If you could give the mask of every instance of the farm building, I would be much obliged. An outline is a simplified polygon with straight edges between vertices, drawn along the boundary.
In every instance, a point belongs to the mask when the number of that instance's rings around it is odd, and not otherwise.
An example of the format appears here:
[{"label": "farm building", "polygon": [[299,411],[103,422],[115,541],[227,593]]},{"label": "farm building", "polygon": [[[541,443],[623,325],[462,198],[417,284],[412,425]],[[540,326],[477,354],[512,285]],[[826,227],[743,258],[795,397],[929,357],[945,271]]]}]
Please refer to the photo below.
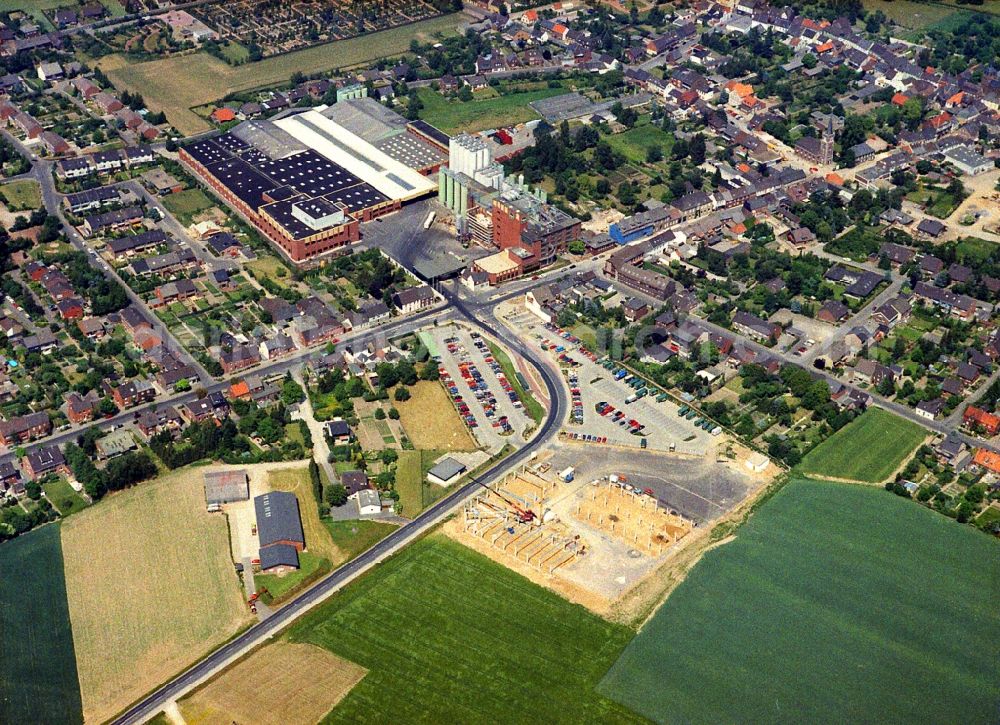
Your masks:
[{"label": "farm building", "polygon": [[293,493],[274,491],[257,496],[254,501],[258,530],[259,543],[261,551],[274,545],[289,545],[300,551],[305,548],[304,534],[299,511],[298,500]]},{"label": "farm building", "polygon": [[209,506],[225,504],[240,501],[245,501],[249,499],[249,479],[245,469],[233,470],[209,471],[204,474],[204,484],[206,504]]},{"label": "farm building", "polygon": [[261,549],[259,554],[260,566],[261,571],[271,574],[279,574],[299,568],[298,550],[294,546],[283,544],[277,544]]}]

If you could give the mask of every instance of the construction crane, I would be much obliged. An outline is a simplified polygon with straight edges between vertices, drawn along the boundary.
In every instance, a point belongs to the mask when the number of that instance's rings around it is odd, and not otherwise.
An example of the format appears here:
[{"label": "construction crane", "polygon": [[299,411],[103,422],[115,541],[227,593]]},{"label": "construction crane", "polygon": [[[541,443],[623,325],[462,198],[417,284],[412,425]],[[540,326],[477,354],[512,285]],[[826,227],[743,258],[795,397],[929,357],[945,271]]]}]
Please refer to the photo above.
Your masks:
[{"label": "construction crane", "polygon": [[525,509],[497,490],[489,487],[488,485],[481,482],[476,476],[471,479],[485,489],[495,494],[509,506],[513,509],[516,517],[520,523],[529,523],[535,520],[537,517],[535,513],[529,509]]}]

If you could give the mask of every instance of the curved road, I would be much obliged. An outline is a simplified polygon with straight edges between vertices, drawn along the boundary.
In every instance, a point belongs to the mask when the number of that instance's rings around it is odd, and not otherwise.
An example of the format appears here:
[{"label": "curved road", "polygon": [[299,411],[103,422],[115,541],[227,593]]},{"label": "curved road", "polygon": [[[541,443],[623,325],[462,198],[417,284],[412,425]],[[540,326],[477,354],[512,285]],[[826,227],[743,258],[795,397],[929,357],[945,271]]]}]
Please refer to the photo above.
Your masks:
[{"label": "curved road", "polygon": [[113,721],[117,725],[145,722],[169,703],[212,676],[224,666],[264,640],[273,636],[369,568],[383,561],[445,518],[452,510],[477,493],[481,486],[496,480],[505,471],[529,459],[533,452],[555,434],[568,408],[568,396],[557,373],[503,327],[480,319],[479,314],[493,306],[489,303],[469,304],[449,291],[444,294],[461,318],[501,341],[514,353],[524,358],[537,369],[545,383],[551,404],[547,415],[535,437],[522,448],[494,464],[479,476],[436,503],[417,517],[359,556],[336,570],[265,620],[255,625],[129,708]]}]

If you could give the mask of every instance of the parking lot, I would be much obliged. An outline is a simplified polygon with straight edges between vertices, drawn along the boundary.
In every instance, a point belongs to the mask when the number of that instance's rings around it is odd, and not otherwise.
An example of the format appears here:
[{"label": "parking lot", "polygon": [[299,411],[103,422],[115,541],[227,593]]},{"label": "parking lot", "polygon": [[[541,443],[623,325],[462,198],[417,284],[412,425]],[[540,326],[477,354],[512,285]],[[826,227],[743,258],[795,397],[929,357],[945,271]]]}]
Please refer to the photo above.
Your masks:
[{"label": "parking lot", "polygon": [[494,360],[484,339],[477,334],[455,325],[429,331],[439,354],[442,379],[461,415],[479,443],[493,453],[510,444],[518,447],[524,443],[520,434],[531,422],[498,363]]},{"label": "parking lot", "polygon": [[[629,373],[619,373],[619,380],[614,379],[618,366],[607,369],[573,337],[553,326],[542,323],[537,317],[523,309],[509,311],[505,318],[528,344],[538,347],[564,369],[564,375],[571,392],[572,408],[564,432],[571,439],[597,446],[605,445],[640,448],[645,438],[647,450],[667,451],[696,456],[705,456],[717,438],[709,431],[695,424],[701,419],[696,415],[687,417],[678,414],[682,407],[653,387],[645,395],[638,391],[644,386],[637,381],[635,388],[628,385]],[[606,403],[603,416],[596,410],[599,403]]]},{"label": "parking lot", "polygon": [[717,518],[731,509],[749,494],[754,485],[751,478],[742,473],[736,463],[718,463],[711,459],[694,460],[653,452],[646,453],[638,460],[633,453],[619,449],[594,447],[570,444],[554,448],[553,456],[549,461],[553,470],[559,471],[571,466],[575,469],[576,480],[585,485],[596,479],[614,474],[625,478],[629,484],[642,491],[649,489],[661,506],[701,525]]},{"label": "parking lot", "polygon": [[679,415],[680,406],[654,388],[643,394],[644,383],[636,379],[631,387],[627,382],[632,376],[617,366],[606,368],[570,341],[554,335],[538,341],[541,346],[578,379],[578,385],[570,390],[578,390],[582,421],[568,428],[569,435],[583,436],[585,441],[622,446],[641,447],[644,438],[648,449],[702,456],[706,454],[714,437],[710,432],[696,425],[697,415],[689,418]]}]

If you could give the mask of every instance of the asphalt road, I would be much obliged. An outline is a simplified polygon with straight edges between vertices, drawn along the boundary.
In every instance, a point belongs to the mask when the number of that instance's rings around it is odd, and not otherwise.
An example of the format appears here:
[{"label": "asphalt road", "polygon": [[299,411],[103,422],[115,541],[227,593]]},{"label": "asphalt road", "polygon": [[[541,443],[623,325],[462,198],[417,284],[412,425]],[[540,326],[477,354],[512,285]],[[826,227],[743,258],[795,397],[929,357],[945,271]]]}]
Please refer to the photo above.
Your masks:
[{"label": "asphalt road", "polygon": [[153,716],[169,703],[212,676],[219,669],[252,647],[271,637],[365,571],[390,556],[440,522],[456,508],[479,491],[480,487],[493,482],[509,469],[530,459],[533,453],[556,434],[568,408],[568,395],[556,371],[533,353],[502,326],[476,316],[492,305],[488,303],[470,304],[446,292],[453,309],[463,318],[486,333],[499,339],[517,355],[524,357],[538,370],[545,385],[552,405],[535,438],[522,448],[494,464],[479,476],[441,500],[367,551],[336,570],[267,619],[255,625],[131,707],[113,721],[118,725],[143,722]]}]

